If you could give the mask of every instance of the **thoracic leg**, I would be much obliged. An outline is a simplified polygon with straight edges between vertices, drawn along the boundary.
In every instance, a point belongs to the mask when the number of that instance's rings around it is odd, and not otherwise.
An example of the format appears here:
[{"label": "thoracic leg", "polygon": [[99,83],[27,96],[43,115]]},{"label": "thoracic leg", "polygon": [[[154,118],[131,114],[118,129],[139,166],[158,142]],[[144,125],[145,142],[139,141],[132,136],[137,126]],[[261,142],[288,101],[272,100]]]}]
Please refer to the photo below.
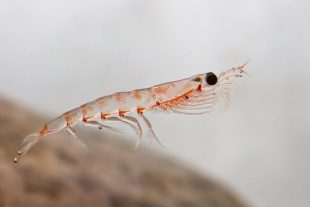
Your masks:
[{"label": "thoracic leg", "polygon": [[142,112],[140,112],[138,113],[141,118],[143,119],[147,126],[150,136],[154,137],[153,138],[152,140],[153,140],[155,139],[163,148],[164,146],[154,132],[152,128],[152,126],[150,122],[144,115]]},{"label": "thoracic leg", "polygon": [[105,125],[102,124],[97,121],[84,121],[83,124],[87,126],[90,126],[95,127],[99,129],[106,129],[110,130],[114,132],[120,133],[120,131],[119,130],[109,126]]},{"label": "thoracic leg", "polygon": [[121,116],[119,117],[112,117],[106,118],[103,120],[110,121],[119,121],[126,124],[132,128],[136,133],[138,137],[138,139],[136,143],[135,149],[137,149],[142,139],[143,134],[142,129],[140,125],[140,124],[136,118],[128,116]]},{"label": "thoracic leg", "polygon": [[77,145],[83,149],[87,149],[87,147],[84,142],[80,139],[78,137],[76,134],[75,130],[73,128],[69,127],[66,128],[67,130],[71,135],[73,143]]},{"label": "thoracic leg", "polygon": [[100,123],[96,121],[84,121],[83,124],[87,126],[90,126],[95,127],[99,129],[102,129],[103,127],[104,126]]}]

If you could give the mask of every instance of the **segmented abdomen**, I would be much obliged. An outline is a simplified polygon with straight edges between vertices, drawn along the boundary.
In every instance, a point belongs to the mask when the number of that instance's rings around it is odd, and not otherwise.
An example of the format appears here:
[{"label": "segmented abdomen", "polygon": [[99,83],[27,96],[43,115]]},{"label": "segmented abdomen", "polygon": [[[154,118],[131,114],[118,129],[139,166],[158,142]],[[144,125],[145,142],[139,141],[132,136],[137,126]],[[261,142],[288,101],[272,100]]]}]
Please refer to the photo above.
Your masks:
[{"label": "segmented abdomen", "polygon": [[68,126],[71,126],[79,122],[98,117],[104,118],[113,115],[122,115],[129,112],[136,112],[140,110],[147,110],[152,109],[158,105],[165,104],[170,101],[175,99],[183,95],[195,87],[190,83],[188,79],[183,79],[183,80],[167,83],[148,88],[136,90],[129,92],[121,92],[99,98],[97,100],[84,104],[79,107],[65,113],[63,115],[65,119]]}]

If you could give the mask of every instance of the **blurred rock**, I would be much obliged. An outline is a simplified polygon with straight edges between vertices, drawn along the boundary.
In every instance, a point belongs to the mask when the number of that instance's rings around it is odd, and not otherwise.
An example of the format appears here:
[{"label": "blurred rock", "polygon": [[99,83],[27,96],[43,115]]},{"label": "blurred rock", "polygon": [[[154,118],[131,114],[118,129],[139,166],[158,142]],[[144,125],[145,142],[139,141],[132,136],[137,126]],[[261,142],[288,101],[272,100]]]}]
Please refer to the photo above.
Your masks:
[{"label": "blurred rock", "polygon": [[85,152],[76,149],[68,140],[68,136],[63,133],[52,135],[38,143],[22,160],[20,164],[14,164],[12,161],[23,138],[38,129],[46,120],[4,99],[0,99],[0,175],[1,179],[0,190],[0,206],[20,207],[31,206],[31,207],[42,206],[76,207],[80,206],[133,207],[190,207],[194,206],[209,207],[240,207],[245,205],[230,192],[217,183],[200,175],[168,158],[158,153],[146,150],[135,151],[133,145],[116,138],[114,139],[106,136],[99,139],[95,133],[86,133],[82,135],[90,150]]}]

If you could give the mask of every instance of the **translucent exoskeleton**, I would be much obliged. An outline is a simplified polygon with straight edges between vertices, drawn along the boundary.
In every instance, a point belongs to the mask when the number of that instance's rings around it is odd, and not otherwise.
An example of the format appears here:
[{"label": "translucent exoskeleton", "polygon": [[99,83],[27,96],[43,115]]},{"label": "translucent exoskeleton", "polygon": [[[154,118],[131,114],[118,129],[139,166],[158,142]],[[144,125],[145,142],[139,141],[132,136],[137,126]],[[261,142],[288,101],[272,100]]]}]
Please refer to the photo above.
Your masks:
[{"label": "translucent exoskeleton", "polygon": [[41,128],[39,132],[28,135],[23,141],[21,146],[18,152],[18,156],[14,158],[14,162],[18,162],[23,155],[35,144],[41,139],[48,135],[56,133],[62,130],[67,130],[71,135],[75,143],[83,147],[86,147],[82,141],[77,137],[74,127],[78,124],[82,124],[86,126],[92,126],[101,129],[105,129],[115,131],[119,130],[104,124],[110,122],[120,122],[125,124],[134,129],[138,138],[136,144],[136,149],[145,133],[139,123],[144,122],[148,132],[152,139],[162,145],[155,133],[149,120],[145,117],[144,112],[149,111],[154,111],[171,112],[189,115],[196,115],[210,113],[218,104],[222,103],[227,104],[230,100],[231,92],[235,79],[244,76],[246,63],[239,67],[230,69],[217,75],[212,72],[197,75],[184,79],[172,82],[165,83],[148,88],[140,89],[128,92],[121,92],[99,98],[96,100],[82,105],[63,114]]}]

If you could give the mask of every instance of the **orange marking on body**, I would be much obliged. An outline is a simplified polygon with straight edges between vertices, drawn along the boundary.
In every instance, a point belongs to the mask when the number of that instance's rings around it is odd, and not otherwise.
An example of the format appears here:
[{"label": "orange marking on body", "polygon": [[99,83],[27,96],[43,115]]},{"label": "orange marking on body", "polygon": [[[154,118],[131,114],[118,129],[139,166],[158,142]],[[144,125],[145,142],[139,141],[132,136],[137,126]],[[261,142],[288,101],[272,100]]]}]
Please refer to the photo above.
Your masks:
[{"label": "orange marking on body", "polygon": [[123,101],[123,97],[121,93],[117,93],[113,94],[113,95],[117,101],[122,102]]},{"label": "orange marking on body", "polygon": [[202,81],[201,77],[197,77],[193,79],[193,81],[198,82],[202,82]]},{"label": "orange marking on body", "polygon": [[70,115],[70,111],[69,111],[65,113],[64,112],[64,116],[66,120],[67,126],[70,126],[70,122],[72,118]]},{"label": "orange marking on body", "polygon": [[142,113],[143,111],[143,110],[147,109],[143,107],[138,107],[137,109],[137,113]]},{"label": "orange marking on body", "polygon": [[85,104],[80,106],[83,117],[84,120],[84,118],[87,119],[92,117],[87,117],[88,112],[92,111],[93,110],[95,109],[90,105],[89,104]]},{"label": "orange marking on body", "polygon": [[95,115],[91,115],[91,116],[84,117],[84,115],[82,120],[87,122],[88,121],[93,118],[95,117]]},{"label": "orange marking on body", "polygon": [[100,117],[102,118],[100,119],[107,119],[105,118],[111,114],[107,114],[101,113]]},{"label": "orange marking on body", "polygon": [[166,87],[160,86],[156,88],[155,87],[155,92],[158,94],[165,94],[167,91],[169,87],[170,86]]},{"label": "orange marking on body", "polygon": [[156,104],[151,107],[158,107],[164,110],[168,110],[171,106],[177,106],[179,102],[184,101],[184,99],[188,99],[192,92],[193,94],[194,90],[191,90],[175,98],[161,103],[157,102],[156,103]]},{"label": "orange marking on body", "polygon": [[152,88],[148,88],[147,91],[149,94],[153,94],[153,92]]},{"label": "orange marking on body", "polygon": [[131,111],[126,110],[119,110],[119,116],[124,116],[126,112],[127,113]]},{"label": "orange marking on body", "polygon": [[153,88],[148,88],[147,91],[149,95],[148,98],[148,102],[150,102],[156,99],[156,95],[152,89]]},{"label": "orange marking on body", "polygon": [[66,121],[66,125],[69,126],[70,126],[70,119],[67,118],[69,117],[65,117]]},{"label": "orange marking on body", "polygon": [[198,91],[202,91],[202,85],[200,84],[197,89]]},{"label": "orange marking on body", "polygon": [[142,97],[139,91],[135,90],[133,91],[132,92],[133,97],[137,99],[141,99]]},{"label": "orange marking on body", "polygon": [[42,128],[39,133],[40,133],[40,136],[44,136],[47,132],[48,134],[48,127],[46,123]]},{"label": "orange marking on body", "polygon": [[162,87],[160,86],[154,89],[156,93],[160,94],[165,92],[165,89]]},{"label": "orange marking on body", "polygon": [[105,108],[103,107],[107,106],[107,103],[105,99],[104,98],[100,98],[96,100],[97,103],[100,108]]},{"label": "orange marking on body", "polygon": [[75,122],[77,121],[74,121],[74,118],[79,114],[76,112],[72,113],[70,110],[68,113],[67,111],[64,115],[67,123],[67,126],[69,126]]},{"label": "orange marking on body", "polygon": [[175,87],[175,84],[171,83],[173,84],[169,84],[169,85],[165,87],[166,86],[159,86],[155,88],[155,92],[158,94],[163,94],[167,93],[168,89],[171,87]]}]

